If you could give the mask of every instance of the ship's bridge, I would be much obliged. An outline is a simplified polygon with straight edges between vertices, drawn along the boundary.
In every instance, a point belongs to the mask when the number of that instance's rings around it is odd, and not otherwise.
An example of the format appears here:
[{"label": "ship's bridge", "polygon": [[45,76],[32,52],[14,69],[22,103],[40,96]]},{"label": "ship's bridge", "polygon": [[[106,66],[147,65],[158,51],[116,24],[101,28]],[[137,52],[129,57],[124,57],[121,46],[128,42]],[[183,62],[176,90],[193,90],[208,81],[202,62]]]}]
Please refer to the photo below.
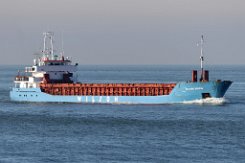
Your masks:
[{"label": "ship's bridge", "polygon": [[[76,72],[77,70],[77,66],[78,64],[73,65],[72,66],[71,61],[68,57],[66,58],[62,57],[64,56],[59,57],[55,55],[55,57],[53,58],[46,57],[44,56],[38,60],[38,63],[34,64],[35,66],[30,67],[32,68],[28,68],[29,72],[41,72],[39,71],[46,72]],[[36,62],[35,60],[34,63]]]},{"label": "ship's bridge", "polygon": [[61,65],[71,65],[71,61],[69,60],[64,60],[64,58],[61,60],[44,60],[43,65],[58,65],[56,66]]},{"label": "ship's bridge", "polygon": [[45,72],[76,72],[77,70],[77,66],[75,65],[41,65],[43,66],[38,66],[36,67],[38,72],[40,71]]}]

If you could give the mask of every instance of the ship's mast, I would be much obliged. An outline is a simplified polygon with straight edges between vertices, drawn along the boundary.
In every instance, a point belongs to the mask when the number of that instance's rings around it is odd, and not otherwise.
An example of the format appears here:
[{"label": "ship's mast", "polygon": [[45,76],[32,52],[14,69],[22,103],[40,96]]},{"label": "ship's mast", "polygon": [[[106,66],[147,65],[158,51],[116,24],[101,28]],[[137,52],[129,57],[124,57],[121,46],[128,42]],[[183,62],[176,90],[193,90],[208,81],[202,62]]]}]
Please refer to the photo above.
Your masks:
[{"label": "ship's mast", "polygon": [[203,44],[204,42],[203,35],[201,35],[201,40],[200,45],[201,43],[200,47],[201,45],[201,54],[200,58],[201,66],[201,80],[200,78],[201,82],[204,78],[204,70],[203,66],[204,62],[203,49]]},{"label": "ship's mast", "polygon": [[42,50],[43,54],[45,54],[46,50],[46,37],[47,37],[46,33],[43,33],[44,37],[43,42],[43,52]]},{"label": "ship's mast", "polygon": [[61,42],[62,46],[62,51],[61,54],[63,58],[64,56],[64,43],[63,39],[64,35],[63,37],[63,32],[62,30],[62,35],[61,40],[62,38]]},{"label": "ship's mast", "polygon": [[[53,37],[54,33],[52,32],[44,32],[43,34],[44,36],[43,45],[44,43],[43,48],[43,54],[47,56],[48,57],[50,57],[50,59],[54,59],[54,54],[53,56],[54,52],[53,41]],[[50,43],[50,47],[47,47],[47,43],[48,39]]]}]

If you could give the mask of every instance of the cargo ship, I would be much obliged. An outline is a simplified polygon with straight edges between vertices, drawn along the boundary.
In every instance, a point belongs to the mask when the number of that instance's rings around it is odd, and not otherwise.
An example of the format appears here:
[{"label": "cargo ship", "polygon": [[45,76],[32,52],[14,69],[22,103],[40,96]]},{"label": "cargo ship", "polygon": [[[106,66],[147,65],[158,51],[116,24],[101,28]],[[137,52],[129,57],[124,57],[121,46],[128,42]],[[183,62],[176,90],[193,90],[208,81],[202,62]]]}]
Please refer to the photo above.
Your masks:
[{"label": "cargo ship", "polygon": [[203,52],[202,48],[203,40],[203,35],[201,39],[201,69],[200,80],[198,77],[198,70],[192,70],[192,77],[190,81],[165,83],[81,83],[77,81],[74,74],[77,70],[78,64],[72,64],[70,57],[65,57],[63,53],[59,55],[54,54],[53,42],[54,32],[44,32],[43,48],[39,56],[34,59],[33,66],[25,67],[24,71],[18,73],[14,80],[14,85],[10,92],[10,99],[14,101],[25,102],[53,102],[76,103],[89,103],[112,104],[116,103],[119,104],[163,104],[180,103],[211,98],[223,98],[232,81],[224,80],[209,81],[209,71],[203,69]]}]

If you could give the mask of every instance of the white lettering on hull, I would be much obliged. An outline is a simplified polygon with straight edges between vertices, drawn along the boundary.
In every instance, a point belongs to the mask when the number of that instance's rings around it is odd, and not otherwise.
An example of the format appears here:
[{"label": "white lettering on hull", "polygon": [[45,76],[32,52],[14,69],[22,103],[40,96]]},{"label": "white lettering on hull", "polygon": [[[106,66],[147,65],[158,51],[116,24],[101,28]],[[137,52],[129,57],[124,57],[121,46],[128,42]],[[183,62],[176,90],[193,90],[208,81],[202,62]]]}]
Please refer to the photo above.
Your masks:
[{"label": "white lettering on hull", "polygon": [[[85,101],[86,103],[90,102],[95,103],[95,102],[102,103],[103,101],[103,97],[101,96],[97,98],[94,96],[89,96],[91,97],[91,101],[89,101],[89,97],[87,96],[85,96]],[[107,103],[114,102],[119,102],[119,98],[120,97],[116,96],[113,98],[109,97],[111,96],[106,96],[106,101]],[[77,101],[82,102],[82,97],[78,96],[77,99]]]},{"label": "white lettering on hull", "polygon": [[77,99],[80,103],[82,101],[82,97],[78,96]]},{"label": "white lettering on hull", "polygon": [[197,87],[193,88],[185,88],[185,90],[190,91],[199,90],[203,90],[203,88],[201,87]]},{"label": "white lettering on hull", "polygon": [[114,100],[116,101],[114,102],[118,102],[118,96],[116,96]]},{"label": "white lettering on hull", "polygon": [[99,101],[101,104],[102,100],[102,96],[99,97]]}]

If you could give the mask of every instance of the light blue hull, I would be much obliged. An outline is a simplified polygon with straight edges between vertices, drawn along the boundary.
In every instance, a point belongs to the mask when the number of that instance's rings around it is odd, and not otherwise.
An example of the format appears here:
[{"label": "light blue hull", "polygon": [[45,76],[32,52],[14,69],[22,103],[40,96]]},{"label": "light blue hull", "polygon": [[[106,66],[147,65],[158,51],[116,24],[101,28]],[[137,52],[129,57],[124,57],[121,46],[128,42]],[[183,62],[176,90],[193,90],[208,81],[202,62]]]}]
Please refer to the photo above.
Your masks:
[{"label": "light blue hull", "polygon": [[15,101],[32,102],[56,102],[79,103],[109,103],[114,104],[112,103],[127,104],[162,104],[181,103],[195,100],[199,100],[204,98],[204,94],[208,94],[211,98],[222,98],[232,82],[230,81],[214,81],[212,82],[180,82],[175,86],[170,95],[154,96],[80,96],[74,95],[76,96],[71,96],[51,95],[43,92],[38,88],[13,88],[10,92],[10,96],[11,100]]}]

